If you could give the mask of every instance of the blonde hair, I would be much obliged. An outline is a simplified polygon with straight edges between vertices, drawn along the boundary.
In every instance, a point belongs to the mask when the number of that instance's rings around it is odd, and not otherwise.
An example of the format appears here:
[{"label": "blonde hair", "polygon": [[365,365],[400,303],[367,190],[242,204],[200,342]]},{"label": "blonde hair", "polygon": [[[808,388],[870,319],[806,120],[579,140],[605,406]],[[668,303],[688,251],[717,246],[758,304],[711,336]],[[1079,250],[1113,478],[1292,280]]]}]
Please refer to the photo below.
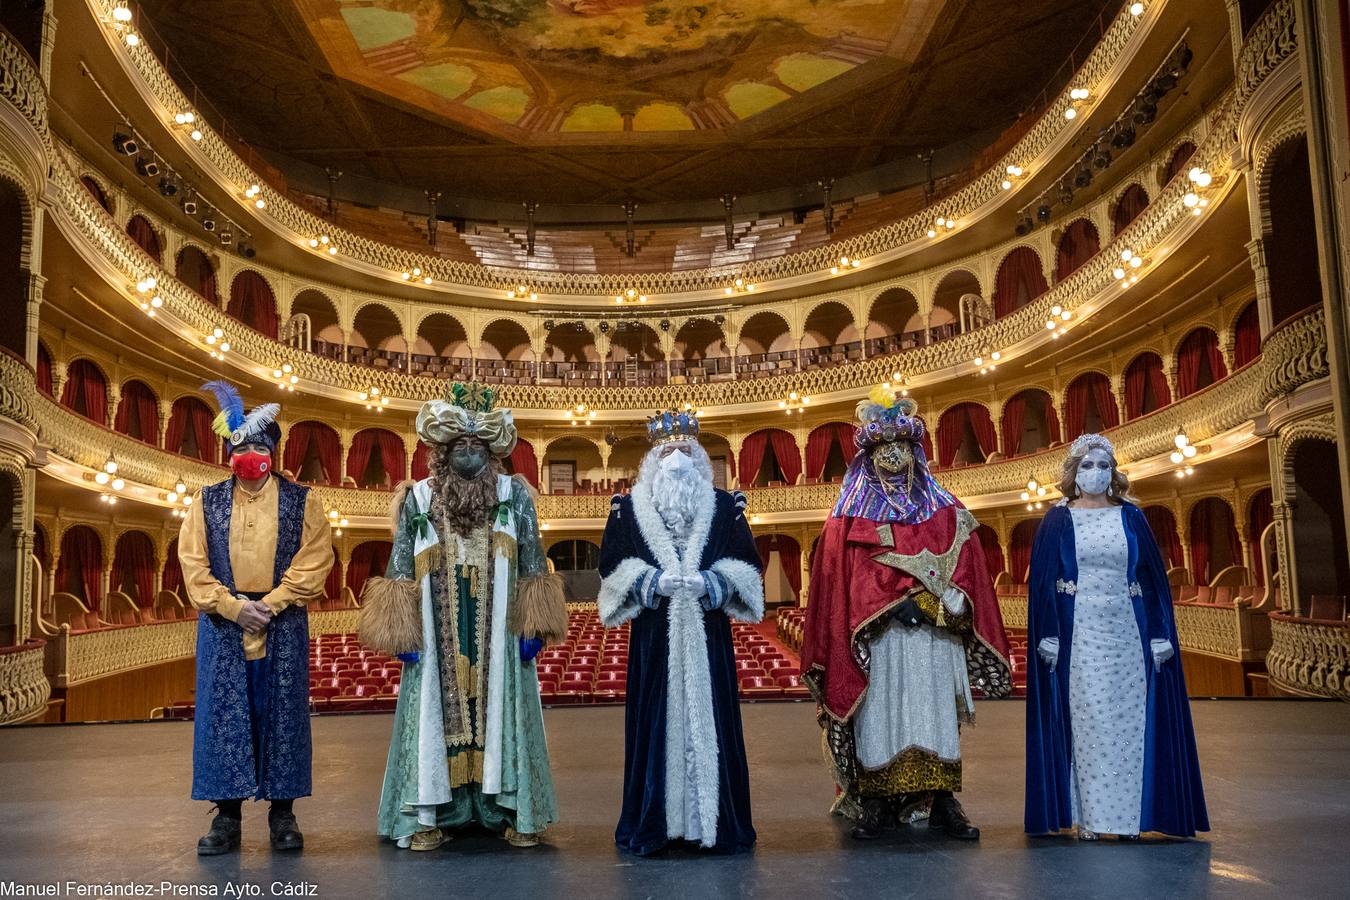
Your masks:
[{"label": "blonde hair", "polygon": [[[1098,446],[1087,448],[1076,454],[1071,450],[1065,457],[1062,465],[1061,476],[1058,486],[1061,495],[1068,500],[1076,499],[1081,495],[1076,483],[1077,470],[1085,456],[1094,449],[1100,449],[1107,453],[1103,447]],[[1111,480],[1107,490],[1108,499],[1116,503],[1135,502],[1135,498],[1129,493],[1130,485],[1129,479],[1118,467],[1114,454],[1107,452],[1111,460]]]}]

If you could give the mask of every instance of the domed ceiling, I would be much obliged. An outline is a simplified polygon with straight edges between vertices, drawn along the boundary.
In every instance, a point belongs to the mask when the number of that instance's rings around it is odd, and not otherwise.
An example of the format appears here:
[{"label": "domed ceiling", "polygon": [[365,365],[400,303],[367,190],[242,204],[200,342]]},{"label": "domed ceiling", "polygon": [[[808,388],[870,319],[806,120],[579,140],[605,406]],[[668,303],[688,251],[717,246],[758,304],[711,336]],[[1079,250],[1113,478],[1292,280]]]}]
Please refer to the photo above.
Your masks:
[{"label": "domed ceiling", "polygon": [[175,62],[246,139],[286,171],[289,159],[404,188],[439,190],[448,197],[555,203],[703,200],[727,192],[744,194],[839,177],[1006,126],[1034,99],[1103,9],[1120,5],[1102,0],[692,0],[220,0],[207,5],[145,0],[140,6],[171,49]]}]

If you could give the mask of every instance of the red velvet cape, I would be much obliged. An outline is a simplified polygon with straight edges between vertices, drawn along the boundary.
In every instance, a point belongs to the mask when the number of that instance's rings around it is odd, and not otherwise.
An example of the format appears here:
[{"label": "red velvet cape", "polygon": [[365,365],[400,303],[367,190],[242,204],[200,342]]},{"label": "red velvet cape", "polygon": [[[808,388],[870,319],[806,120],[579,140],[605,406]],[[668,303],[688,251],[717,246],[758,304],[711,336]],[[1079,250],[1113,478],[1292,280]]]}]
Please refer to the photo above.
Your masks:
[{"label": "red velvet cape", "polygon": [[[956,505],[939,509],[930,519],[920,524],[883,523],[854,517],[832,517],[826,522],[813,558],[801,661],[808,680],[824,687],[816,699],[833,718],[844,722],[854,714],[868,685],[867,674],[854,656],[853,646],[860,631],[924,585],[919,579],[898,568],[875,561],[874,557],[891,551],[908,556],[926,550],[939,555],[951,547],[958,530]],[[962,544],[951,582],[966,594],[972,607],[973,635],[966,641],[968,665],[974,650],[983,669],[1002,668],[980,685],[972,670],[972,686],[995,696],[1005,695],[1010,687],[1009,646],[980,541],[972,532]],[[883,545],[882,529],[891,531],[894,548]]]}]

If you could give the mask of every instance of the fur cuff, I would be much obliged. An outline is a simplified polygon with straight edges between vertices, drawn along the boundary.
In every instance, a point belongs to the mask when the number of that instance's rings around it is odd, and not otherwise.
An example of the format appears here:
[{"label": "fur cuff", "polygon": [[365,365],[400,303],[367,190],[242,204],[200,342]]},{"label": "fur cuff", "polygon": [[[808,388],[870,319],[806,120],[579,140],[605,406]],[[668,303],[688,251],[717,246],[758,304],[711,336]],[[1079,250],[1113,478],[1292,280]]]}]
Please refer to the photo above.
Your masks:
[{"label": "fur cuff", "polygon": [[567,613],[562,578],[555,574],[543,573],[522,579],[518,582],[516,596],[509,608],[507,628],[513,633],[526,637],[538,637],[551,644],[561,643],[567,636]]},{"label": "fur cuff", "polygon": [[726,601],[725,610],[729,617],[746,622],[756,623],[762,620],[764,608],[764,593],[762,576],[757,568],[741,560],[728,558],[716,561],[712,566],[712,571],[724,577],[732,588],[732,596]]},{"label": "fur cuff", "polygon": [[638,615],[643,607],[637,602],[634,592],[644,577],[657,570],[638,557],[630,557],[625,559],[602,580],[597,601],[601,622],[607,627],[616,627]]},{"label": "fur cuff", "polygon": [[419,583],[411,580],[394,580],[381,577],[371,577],[366,581],[362,591],[361,604],[357,625],[359,639],[362,644],[380,653],[391,656],[422,649],[421,594]]}]

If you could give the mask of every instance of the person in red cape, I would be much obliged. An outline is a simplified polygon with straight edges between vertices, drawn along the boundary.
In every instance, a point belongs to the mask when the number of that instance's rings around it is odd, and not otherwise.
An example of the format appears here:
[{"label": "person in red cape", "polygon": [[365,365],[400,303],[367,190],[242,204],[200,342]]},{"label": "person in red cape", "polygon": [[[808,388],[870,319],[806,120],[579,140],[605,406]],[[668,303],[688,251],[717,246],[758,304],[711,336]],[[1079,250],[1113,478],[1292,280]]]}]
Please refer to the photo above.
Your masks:
[{"label": "person in red cape", "polygon": [[925,427],[913,400],[880,387],[858,404],[857,452],[848,469],[840,497],[814,550],[802,655],[802,675],[818,704],[827,752],[840,794],[834,810],[854,821],[854,838],[873,839],[889,827],[918,819],[929,807],[928,825],[958,839],[975,840],[979,835],[953,794],[961,789],[960,723],[973,721],[972,685],[991,697],[1005,696],[1011,689],[1008,643],[973,515],[930,476],[922,444]]}]

